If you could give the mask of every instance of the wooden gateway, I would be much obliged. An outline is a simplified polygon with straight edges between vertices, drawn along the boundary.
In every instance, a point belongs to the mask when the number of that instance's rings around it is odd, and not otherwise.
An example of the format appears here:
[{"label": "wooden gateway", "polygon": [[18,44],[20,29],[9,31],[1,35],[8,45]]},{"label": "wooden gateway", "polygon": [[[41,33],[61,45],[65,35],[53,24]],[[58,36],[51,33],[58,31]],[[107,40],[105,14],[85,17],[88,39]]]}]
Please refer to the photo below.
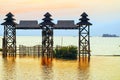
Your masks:
[{"label": "wooden gateway", "polygon": [[37,20],[21,20],[19,24],[17,24],[13,21],[16,20],[12,17],[15,16],[11,13],[8,13],[6,16],[8,17],[4,19],[5,21],[5,22],[1,24],[4,25],[4,29],[3,46],[3,56],[6,57],[8,56],[6,55],[16,56],[16,29],[42,29],[42,56],[47,55],[51,57],[53,56],[53,42],[54,44],[53,37],[54,36],[53,33],[54,29],[68,29],[75,30],[73,29],[79,30],[79,45],[78,43],[79,58],[80,60],[80,56],[86,56],[90,57],[90,25],[93,25],[89,22],[87,21],[90,20],[86,17],[88,16],[85,12],[81,15],[80,22],[79,21],[76,25],[74,22],[74,20],[58,20],[57,24],[55,24],[51,21],[54,20],[50,17],[52,16],[51,14],[47,12],[44,16],[43,21],[39,25]]}]

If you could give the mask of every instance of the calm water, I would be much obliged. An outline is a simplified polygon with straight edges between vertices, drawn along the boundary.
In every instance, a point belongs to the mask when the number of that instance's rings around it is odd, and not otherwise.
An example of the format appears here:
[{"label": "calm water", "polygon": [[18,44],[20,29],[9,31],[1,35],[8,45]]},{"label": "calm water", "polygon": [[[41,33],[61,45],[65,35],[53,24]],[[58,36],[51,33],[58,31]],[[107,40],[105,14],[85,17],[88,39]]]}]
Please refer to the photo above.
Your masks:
[{"label": "calm water", "polygon": [[[120,37],[112,38],[95,37],[94,37],[91,37],[91,54],[94,55],[120,55]],[[41,45],[41,40],[42,40],[41,36],[17,36],[17,47],[19,47],[19,45],[23,45],[30,46],[39,45],[37,44]],[[59,45],[66,46],[71,45],[78,46],[78,37],[64,36],[62,37],[61,35],[60,37],[56,36],[54,38],[54,46]],[[2,43],[2,35],[0,38],[0,43]],[[0,44],[0,49],[2,46],[2,44]]]},{"label": "calm water", "polygon": [[86,61],[85,60],[80,62],[76,60],[69,60],[71,61],[63,60],[59,60],[53,59],[51,62],[51,59],[42,58],[32,57],[18,57],[14,58],[12,57],[8,57],[5,59],[3,59],[0,55],[0,80],[69,80],[67,79],[72,80],[120,80],[120,57],[100,56],[92,56],[90,62]]},{"label": "calm water", "polygon": [[[10,57],[3,59],[1,55],[0,56],[0,80],[69,80],[67,79],[72,80],[120,80],[120,56],[112,57],[114,56],[92,56],[90,62],[86,61],[85,60],[80,62],[76,60],[70,60],[70,61],[54,59],[51,62],[51,59],[42,58],[32,57],[19,57],[17,56],[16,58]],[[120,55],[120,38],[109,38],[95,37],[91,37],[91,54],[94,55]],[[33,37],[34,36],[20,36],[18,37],[17,38],[17,46],[21,45],[32,46],[36,45],[41,44],[41,37],[37,36]],[[59,45],[65,46],[68,45],[73,45],[78,46],[78,37],[54,37],[54,46]],[[0,43],[2,43],[2,37],[0,37]],[[2,44],[0,44],[0,47],[2,47]]]}]

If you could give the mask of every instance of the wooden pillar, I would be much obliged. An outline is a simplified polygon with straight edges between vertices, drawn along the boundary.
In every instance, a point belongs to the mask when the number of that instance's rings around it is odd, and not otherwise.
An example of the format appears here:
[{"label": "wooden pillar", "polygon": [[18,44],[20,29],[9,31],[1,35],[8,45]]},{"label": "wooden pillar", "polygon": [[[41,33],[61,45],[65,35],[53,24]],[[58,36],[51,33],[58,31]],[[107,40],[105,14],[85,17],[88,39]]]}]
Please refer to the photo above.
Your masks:
[{"label": "wooden pillar", "polygon": [[2,55],[3,57],[7,56],[5,43],[5,38],[2,38]]},{"label": "wooden pillar", "polygon": [[42,23],[40,23],[40,25],[42,29],[42,56],[46,55],[47,57],[51,57],[53,54],[53,29],[54,23],[51,22],[52,19],[50,17],[52,16],[47,12],[44,16],[46,17],[44,18]]},{"label": "wooden pillar", "polygon": [[81,22],[77,23],[77,25],[79,29],[79,45],[78,49],[79,53],[79,59],[80,61],[80,57],[86,57],[90,58],[90,25],[93,25],[89,22],[87,21],[90,20],[86,17],[89,16],[85,13],[84,12],[81,16],[83,17],[79,19],[80,21]]},{"label": "wooden pillar", "polygon": [[78,44],[79,42],[78,46],[78,50],[79,60],[80,58],[81,53],[80,55],[81,52],[80,51],[80,45],[81,47],[80,42],[81,39],[80,34],[81,36],[80,30],[80,26],[79,29],[79,39]]},{"label": "wooden pillar", "polygon": [[4,19],[6,21],[0,25],[4,25],[4,32],[3,45],[3,49],[4,47],[3,51],[4,49],[3,53],[3,56],[6,57],[7,57],[8,53],[10,56],[16,56],[16,23],[13,21],[16,20],[12,17],[15,16],[11,13],[8,13],[6,16],[8,17]]}]

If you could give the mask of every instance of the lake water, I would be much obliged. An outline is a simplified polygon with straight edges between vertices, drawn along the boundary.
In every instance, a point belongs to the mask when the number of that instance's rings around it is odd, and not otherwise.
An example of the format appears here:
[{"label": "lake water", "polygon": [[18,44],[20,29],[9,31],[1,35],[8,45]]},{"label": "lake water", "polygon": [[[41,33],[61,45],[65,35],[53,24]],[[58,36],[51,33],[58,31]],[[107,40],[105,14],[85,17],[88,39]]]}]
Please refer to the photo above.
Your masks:
[{"label": "lake water", "polygon": [[[51,62],[51,59],[42,58],[34,57],[21,57],[17,56],[15,59],[15,57],[11,57],[3,58],[0,54],[0,80],[69,80],[67,79],[72,80],[120,80],[120,56],[91,56],[90,62],[89,62],[86,60],[81,60],[80,62],[77,60],[71,60],[53,59]],[[91,37],[91,54],[94,55],[120,55],[120,38],[111,38],[95,37]],[[18,36],[17,39],[17,46],[21,45],[32,46],[36,45],[41,44],[41,37],[37,36],[34,37],[30,36]],[[78,37],[54,37],[54,46],[59,45],[65,46],[69,45],[73,45],[78,46]],[[1,39],[0,43],[2,43],[2,37],[0,37]],[[2,47],[2,44],[0,44],[0,47]]]},{"label": "lake water", "polygon": [[[90,40],[91,46],[91,55],[120,55],[120,37],[112,37],[114,38],[110,37],[109,38],[97,37],[91,37],[91,42]],[[42,38],[40,37],[42,36],[17,36],[17,47],[20,45],[32,46],[37,45],[41,45]],[[55,36],[54,39],[54,46],[58,45],[65,46],[71,45],[78,46],[78,37],[74,36],[75,37],[71,36],[73,37],[69,36],[62,36],[58,37],[60,36]],[[0,44],[1,42],[0,47],[1,49],[2,45],[2,35],[0,38]]]},{"label": "lake water", "polygon": [[80,62],[76,60],[67,60],[53,59],[51,62],[51,59],[42,58],[32,57],[19,57],[17,56],[16,58],[12,57],[8,57],[3,59],[0,55],[0,80],[120,80],[120,57],[104,56],[91,56],[91,58],[90,62],[84,60]]}]

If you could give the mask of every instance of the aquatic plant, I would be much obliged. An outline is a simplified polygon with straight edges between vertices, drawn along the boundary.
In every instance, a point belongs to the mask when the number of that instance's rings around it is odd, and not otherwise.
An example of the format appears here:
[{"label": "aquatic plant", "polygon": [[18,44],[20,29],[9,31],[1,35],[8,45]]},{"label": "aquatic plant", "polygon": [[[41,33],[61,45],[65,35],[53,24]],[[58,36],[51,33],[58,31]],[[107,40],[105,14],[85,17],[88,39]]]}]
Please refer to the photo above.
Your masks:
[{"label": "aquatic plant", "polygon": [[54,53],[54,57],[58,58],[67,59],[77,59],[77,51],[78,53],[77,48],[76,46],[62,46],[64,47],[57,46],[55,49]]},{"label": "aquatic plant", "polygon": [[0,51],[2,51],[2,48],[0,48]]}]

